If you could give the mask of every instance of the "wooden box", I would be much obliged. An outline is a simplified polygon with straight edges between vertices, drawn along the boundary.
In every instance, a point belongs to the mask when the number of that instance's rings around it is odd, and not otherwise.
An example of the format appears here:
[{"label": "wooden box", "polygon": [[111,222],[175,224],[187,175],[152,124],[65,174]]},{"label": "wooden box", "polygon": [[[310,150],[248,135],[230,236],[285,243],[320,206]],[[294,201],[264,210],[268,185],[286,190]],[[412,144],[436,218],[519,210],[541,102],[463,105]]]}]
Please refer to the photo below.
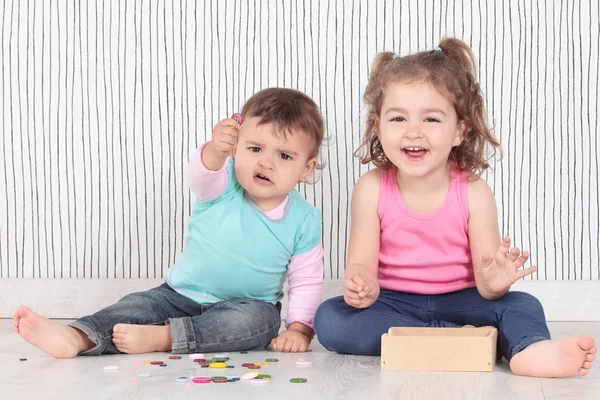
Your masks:
[{"label": "wooden box", "polygon": [[382,334],[381,353],[381,370],[418,370],[441,371],[492,371],[496,358],[497,329],[492,327],[472,328],[399,328],[391,327],[387,334]]}]

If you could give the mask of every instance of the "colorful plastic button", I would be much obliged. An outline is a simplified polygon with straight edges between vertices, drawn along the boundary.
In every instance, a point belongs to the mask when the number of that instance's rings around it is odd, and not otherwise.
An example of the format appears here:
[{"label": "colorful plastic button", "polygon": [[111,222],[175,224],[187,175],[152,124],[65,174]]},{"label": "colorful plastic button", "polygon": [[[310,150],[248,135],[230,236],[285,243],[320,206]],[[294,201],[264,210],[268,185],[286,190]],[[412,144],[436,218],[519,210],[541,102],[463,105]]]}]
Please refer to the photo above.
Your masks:
[{"label": "colorful plastic button", "polygon": [[276,358],[268,358],[264,361],[269,362],[277,362],[280,361]]},{"label": "colorful plastic button", "polygon": [[209,383],[213,380],[209,377],[203,377],[200,376],[196,377],[192,377],[192,382],[197,383]]},{"label": "colorful plastic button", "polygon": [[249,372],[243,374],[242,375],[240,378],[242,380],[251,380],[257,377],[258,375],[257,373]]},{"label": "colorful plastic button", "polygon": [[232,119],[236,120],[237,123],[241,125],[243,123],[243,119],[242,115],[238,113],[234,113],[231,117]]},{"label": "colorful plastic button", "polygon": [[196,353],[192,354],[189,354],[188,357],[190,359],[202,359],[206,357],[202,354]]},{"label": "colorful plastic button", "polygon": [[177,382],[187,382],[190,380],[186,377],[182,376],[179,377],[174,380]]},{"label": "colorful plastic button", "polygon": [[173,360],[177,360],[181,359],[181,356],[170,356],[169,359]]},{"label": "colorful plastic button", "polygon": [[140,378],[150,378],[152,375],[149,373],[139,373],[138,376]]},{"label": "colorful plastic button", "polygon": [[150,364],[155,365],[160,365],[165,363],[162,361],[151,361]]},{"label": "colorful plastic button", "polygon": [[290,382],[295,383],[303,383],[307,382],[307,379],[305,378],[294,378],[290,379]]},{"label": "colorful plastic button", "polygon": [[213,368],[227,368],[227,364],[220,362],[214,362],[208,365],[210,366],[208,367]]},{"label": "colorful plastic button", "polygon": [[120,369],[119,366],[113,365],[108,365],[110,366],[106,366],[105,365],[104,370],[118,370]]}]

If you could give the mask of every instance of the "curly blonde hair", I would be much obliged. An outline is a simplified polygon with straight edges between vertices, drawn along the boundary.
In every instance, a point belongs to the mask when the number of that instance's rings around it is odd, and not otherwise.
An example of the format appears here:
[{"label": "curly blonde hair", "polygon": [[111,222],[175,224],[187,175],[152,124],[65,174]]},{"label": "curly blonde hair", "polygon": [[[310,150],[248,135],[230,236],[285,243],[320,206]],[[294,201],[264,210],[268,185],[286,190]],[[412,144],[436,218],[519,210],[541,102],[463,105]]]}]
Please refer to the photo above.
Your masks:
[{"label": "curly blonde hair", "polygon": [[[368,85],[363,96],[367,109],[366,131],[361,145],[355,153],[364,165],[370,162],[383,169],[391,168],[392,164],[385,154],[377,133],[375,123],[380,114],[385,90],[388,83],[406,80],[424,82],[432,85],[453,103],[459,121],[467,121],[469,126],[460,145],[452,148],[448,161],[455,163],[459,169],[479,175],[489,167],[488,161],[498,152],[501,156],[500,144],[495,138],[486,122],[482,94],[475,76],[475,58],[470,48],[461,40],[454,38],[445,38],[440,41],[437,49],[399,57],[390,52],[380,52],[374,60]],[[485,155],[486,145],[490,146],[491,154]]]}]

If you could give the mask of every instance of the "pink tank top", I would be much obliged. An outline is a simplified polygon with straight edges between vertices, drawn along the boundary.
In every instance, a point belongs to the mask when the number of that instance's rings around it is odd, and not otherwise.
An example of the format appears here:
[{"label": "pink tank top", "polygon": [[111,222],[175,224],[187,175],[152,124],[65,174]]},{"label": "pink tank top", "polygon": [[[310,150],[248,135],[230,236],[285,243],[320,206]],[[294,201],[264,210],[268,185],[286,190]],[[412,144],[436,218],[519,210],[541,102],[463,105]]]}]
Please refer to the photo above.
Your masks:
[{"label": "pink tank top", "polygon": [[381,227],[378,277],[381,289],[423,294],[436,294],[447,293],[475,286],[468,232],[467,172],[453,170],[448,194],[442,205],[432,214],[421,214],[408,209],[400,193],[396,177],[396,167],[381,171],[381,179],[378,212]]}]

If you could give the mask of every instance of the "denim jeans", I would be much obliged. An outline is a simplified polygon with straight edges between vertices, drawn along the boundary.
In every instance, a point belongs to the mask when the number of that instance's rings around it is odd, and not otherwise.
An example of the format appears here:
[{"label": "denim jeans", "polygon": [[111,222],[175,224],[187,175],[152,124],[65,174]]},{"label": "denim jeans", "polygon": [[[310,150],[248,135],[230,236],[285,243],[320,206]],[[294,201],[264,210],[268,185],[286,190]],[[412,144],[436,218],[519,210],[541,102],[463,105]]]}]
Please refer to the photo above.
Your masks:
[{"label": "denim jeans", "polygon": [[382,290],[376,302],[368,308],[358,309],[347,305],[342,296],[329,299],[318,308],[315,319],[315,328],[319,342],[328,350],[343,354],[380,355],[382,334],[388,332],[389,327],[458,327],[468,324],[476,326],[493,326],[498,328],[498,352],[509,361],[517,353],[533,343],[551,338],[546,323],[543,309],[540,303],[535,297],[523,292],[509,292],[498,300],[486,300],[474,288],[450,293],[437,295],[424,295]]},{"label": "denim jeans", "polygon": [[143,325],[170,325],[172,338],[172,352],[177,354],[201,352],[212,352],[254,350],[264,349],[278,333],[281,325],[280,312],[280,302],[276,305],[262,301],[251,299],[235,299],[212,304],[202,305],[176,292],[166,283],[147,291],[129,294],[116,303],[92,315],[87,316],[69,324],[85,333],[96,346],[80,355],[120,354],[112,342],[113,326],[119,323]]}]

